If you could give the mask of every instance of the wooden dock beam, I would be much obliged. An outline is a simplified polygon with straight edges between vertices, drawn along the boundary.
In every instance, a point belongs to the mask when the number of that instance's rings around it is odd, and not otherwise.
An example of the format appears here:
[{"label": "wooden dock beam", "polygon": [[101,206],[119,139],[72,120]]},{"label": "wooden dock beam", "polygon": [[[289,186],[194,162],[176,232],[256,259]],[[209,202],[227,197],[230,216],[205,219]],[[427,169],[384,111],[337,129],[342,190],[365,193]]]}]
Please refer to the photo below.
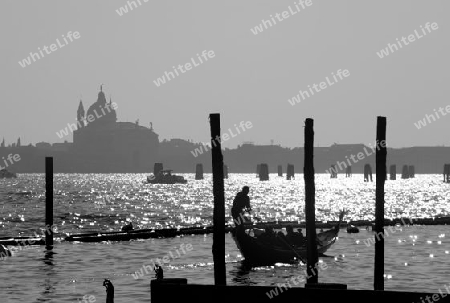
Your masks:
[{"label": "wooden dock beam", "polygon": [[[244,303],[254,302],[263,303],[283,302],[322,303],[336,302],[357,303],[369,301],[374,302],[392,303],[405,302],[427,302],[423,300],[427,297],[431,298],[433,293],[388,291],[331,289],[320,289],[296,287],[288,288],[287,289],[275,286],[225,286],[189,284],[181,279],[174,280],[173,279],[163,280],[152,280],[150,285],[151,303],[182,302],[191,302],[202,303],[221,302]],[[278,295],[268,296],[274,289],[278,289]],[[441,300],[443,303],[447,300]]]},{"label": "wooden dock beam", "polygon": [[45,224],[46,228],[45,237],[46,249],[51,250],[53,249],[53,157],[45,157],[45,169],[46,199]]},{"label": "wooden dock beam", "polygon": [[225,197],[223,173],[224,164],[220,140],[215,139],[217,138],[221,138],[220,119],[220,114],[210,114],[211,142],[211,146],[213,177],[214,211],[213,209],[213,247],[212,247],[214,266],[214,278],[216,286],[226,286],[226,274],[225,251]]},{"label": "wooden dock beam", "polygon": [[315,266],[318,262],[318,256],[316,240],[315,213],[315,192],[314,169],[314,129],[313,131],[314,120],[308,117],[305,122],[305,127],[304,136],[305,140],[304,147],[304,170],[305,192],[305,202],[306,224],[307,250],[307,273],[308,277],[307,282],[309,284],[318,284],[318,270],[314,271]]},{"label": "wooden dock beam", "polygon": [[376,143],[378,148],[376,150],[376,194],[375,217],[375,256],[374,279],[374,290],[384,290],[384,188],[386,176],[386,160],[387,156],[386,143],[386,117],[377,117],[377,124]]}]

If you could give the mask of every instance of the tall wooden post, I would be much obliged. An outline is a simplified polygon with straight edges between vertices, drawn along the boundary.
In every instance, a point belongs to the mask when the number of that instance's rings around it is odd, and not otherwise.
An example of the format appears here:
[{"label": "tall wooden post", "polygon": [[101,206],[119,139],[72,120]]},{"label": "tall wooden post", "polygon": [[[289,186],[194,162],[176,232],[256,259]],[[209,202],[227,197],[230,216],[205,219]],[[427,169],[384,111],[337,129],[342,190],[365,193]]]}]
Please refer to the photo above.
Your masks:
[{"label": "tall wooden post", "polygon": [[282,166],[280,165],[278,165],[278,176],[282,177],[283,175],[282,170]]},{"label": "tall wooden post", "polygon": [[408,165],[404,165],[402,169],[402,179],[408,179],[409,177],[409,167]]},{"label": "tall wooden post", "polygon": [[223,171],[224,166],[220,138],[221,133],[220,126],[220,114],[210,114],[211,140],[211,146],[213,177],[214,211],[213,209],[213,247],[212,247],[214,266],[214,273],[215,285],[226,285],[225,242],[225,201]]},{"label": "tall wooden post", "polygon": [[295,170],[294,165],[290,164],[288,164],[287,167],[287,180],[295,179]]},{"label": "tall wooden post", "polygon": [[204,179],[203,172],[203,164],[197,164],[196,167],[196,173],[195,180],[202,180]]},{"label": "tall wooden post", "polygon": [[396,180],[396,165],[391,165],[390,168],[390,180]]},{"label": "tall wooden post", "polygon": [[45,222],[46,226],[45,227],[46,231],[45,234],[45,238],[46,248],[50,250],[53,248],[53,157],[45,157],[45,169],[46,191],[46,211]]},{"label": "tall wooden post", "polygon": [[226,165],[224,165],[224,179],[228,179],[229,177],[228,170],[228,166]]},{"label": "tall wooden post", "polygon": [[260,181],[268,181],[269,179],[269,173],[268,164],[264,163],[262,163],[261,165],[260,163],[259,177]]},{"label": "tall wooden post", "polygon": [[315,192],[314,169],[313,157],[314,141],[313,119],[307,118],[305,122],[305,130],[304,161],[305,198],[306,227],[307,245],[307,273],[309,277],[307,280],[308,284],[318,282],[318,271],[313,270],[318,261],[318,256],[316,240],[315,213]]},{"label": "tall wooden post", "polygon": [[409,178],[414,178],[415,176],[415,169],[414,165],[410,165],[408,169]]},{"label": "tall wooden post", "polygon": [[377,126],[376,143],[380,148],[376,148],[376,195],[375,218],[375,256],[374,279],[374,290],[384,290],[384,190],[386,171],[386,159],[387,155],[386,144],[386,117],[379,117],[377,119]]}]

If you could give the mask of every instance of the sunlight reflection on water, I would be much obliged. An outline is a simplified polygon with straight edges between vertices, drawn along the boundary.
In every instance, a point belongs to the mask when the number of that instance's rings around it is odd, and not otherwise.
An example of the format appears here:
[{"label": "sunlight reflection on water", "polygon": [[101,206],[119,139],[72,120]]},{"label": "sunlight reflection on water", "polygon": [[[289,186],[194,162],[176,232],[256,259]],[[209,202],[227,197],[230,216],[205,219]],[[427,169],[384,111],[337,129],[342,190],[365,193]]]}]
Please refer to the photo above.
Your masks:
[{"label": "sunlight reflection on water", "polygon": [[[171,239],[154,239],[115,243],[58,243],[55,248],[56,254],[46,257],[42,247],[15,251],[13,257],[0,262],[0,279],[8,283],[0,291],[14,302],[29,302],[37,297],[51,299],[47,302],[71,302],[88,294],[94,295],[100,302],[104,300],[103,278],[108,277],[116,284],[116,301],[125,302],[148,302],[148,282],[153,273],[137,281],[131,276],[152,258],[161,257],[182,243],[192,243],[195,250],[165,266],[166,277],[186,277],[192,283],[213,283],[213,268],[211,251],[212,235],[179,237]],[[193,174],[183,174],[190,181],[185,185],[151,185],[142,183],[146,176],[141,174],[56,174],[55,182],[54,222],[62,233],[117,230],[126,222],[132,221],[136,228],[160,228],[212,224],[212,183],[210,174],[205,174],[205,180],[195,182]],[[446,269],[450,255],[450,245],[446,240],[446,226],[401,226],[398,232],[386,238],[385,259],[386,289],[435,292],[447,282]],[[289,181],[272,174],[270,182],[261,182],[252,174],[230,174],[230,179],[225,181],[227,216],[235,194],[244,185],[249,185],[252,206],[256,215],[264,220],[304,220],[304,190],[303,175],[297,173],[295,181]],[[17,180],[0,180],[0,236],[32,235],[43,227],[45,196],[43,174],[21,174]],[[385,217],[431,217],[449,214],[448,198],[449,186],[443,183],[440,175],[417,175],[415,179],[386,182]],[[316,175],[316,220],[337,220],[338,209],[346,208],[350,210],[347,220],[373,219],[375,191],[375,183],[364,183],[361,174],[346,180],[342,175],[332,180],[326,175]],[[330,266],[320,276],[320,281],[346,283],[352,288],[373,289],[373,246],[366,247],[367,239],[374,235],[363,228],[359,234],[348,234],[341,230],[339,240],[328,252],[330,258],[321,259]],[[229,284],[246,285],[274,285],[285,282],[285,278],[300,274],[301,266],[284,265],[257,268],[247,272],[241,265],[242,258],[231,237],[227,235],[226,258]]]}]

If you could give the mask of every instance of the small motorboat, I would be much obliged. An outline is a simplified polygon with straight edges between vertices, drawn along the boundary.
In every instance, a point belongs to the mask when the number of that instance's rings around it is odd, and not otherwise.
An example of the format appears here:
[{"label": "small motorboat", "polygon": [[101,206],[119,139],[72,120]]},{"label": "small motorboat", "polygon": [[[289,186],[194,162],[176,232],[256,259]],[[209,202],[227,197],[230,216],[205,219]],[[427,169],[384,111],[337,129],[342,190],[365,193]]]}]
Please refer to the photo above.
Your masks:
[{"label": "small motorboat", "polygon": [[[282,237],[274,236],[273,241],[267,241],[267,237],[260,237],[264,233],[260,230],[255,230],[250,224],[242,224],[235,227],[232,231],[232,236],[243,256],[246,263],[253,266],[266,265],[272,265],[276,263],[296,263],[299,261],[305,261],[307,250],[306,241],[300,244],[291,244]],[[343,216],[343,211],[339,217],[339,221],[334,228],[318,233],[316,237],[317,248],[319,255],[322,255],[334,244],[338,237],[340,224]]]},{"label": "small motorboat", "polygon": [[17,175],[15,173],[9,172],[9,171],[5,169],[1,169],[0,172],[0,179],[3,179],[8,178],[6,179],[13,178],[17,178]]},{"label": "small motorboat", "polygon": [[147,182],[151,184],[175,184],[179,183],[182,184],[186,184],[188,180],[185,180],[183,176],[172,175],[172,170],[162,170],[156,175],[152,175],[147,177]]}]

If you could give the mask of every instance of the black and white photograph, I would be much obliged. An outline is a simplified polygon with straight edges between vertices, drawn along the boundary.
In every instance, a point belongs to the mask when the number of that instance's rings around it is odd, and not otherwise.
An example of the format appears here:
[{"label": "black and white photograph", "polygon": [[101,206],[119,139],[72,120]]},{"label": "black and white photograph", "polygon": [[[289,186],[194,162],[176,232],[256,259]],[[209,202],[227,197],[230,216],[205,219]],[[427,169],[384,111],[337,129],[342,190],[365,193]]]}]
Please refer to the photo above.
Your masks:
[{"label": "black and white photograph", "polygon": [[325,303],[396,302],[415,303],[450,302],[450,200],[450,30],[450,0],[244,0],[2,0],[0,19],[0,303],[51,303],[286,302]]}]

